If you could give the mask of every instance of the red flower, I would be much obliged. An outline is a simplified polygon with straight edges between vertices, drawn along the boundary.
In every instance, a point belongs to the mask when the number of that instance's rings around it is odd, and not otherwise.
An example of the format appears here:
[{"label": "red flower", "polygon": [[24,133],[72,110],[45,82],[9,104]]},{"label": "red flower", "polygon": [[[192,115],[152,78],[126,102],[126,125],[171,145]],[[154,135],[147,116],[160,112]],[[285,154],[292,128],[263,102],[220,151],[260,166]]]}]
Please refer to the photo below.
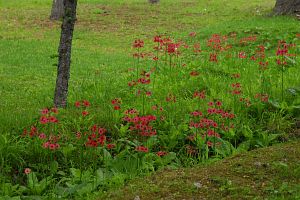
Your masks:
[{"label": "red flower", "polygon": [[209,102],[208,105],[209,106],[211,107],[214,106],[214,102]]},{"label": "red flower", "polygon": [[156,42],[160,43],[161,41],[162,43],[162,40],[160,36],[155,36],[153,41]]},{"label": "red flower", "polygon": [[52,107],[54,108],[51,108],[51,112],[57,114],[58,114],[58,109],[56,107]]},{"label": "red flower", "polygon": [[47,149],[49,147],[50,143],[48,140],[47,142],[43,143],[42,147],[43,145],[43,148]]},{"label": "red flower", "polygon": [[181,44],[171,43],[167,45],[167,51],[169,54],[176,53],[180,45]]},{"label": "red flower", "polygon": [[52,116],[51,115],[48,119],[49,121],[53,123],[57,123],[58,121],[56,117]]},{"label": "red flower", "polygon": [[240,52],[238,57],[242,59],[243,59],[247,57],[245,52]]},{"label": "red flower", "polygon": [[218,54],[212,54],[211,52],[209,61],[212,62],[218,62],[217,55]]},{"label": "red flower", "polygon": [[147,91],[146,94],[146,96],[151,96],[152,95],[151,91]]},{"label": "red flower", "polygon": [[190,71],[190,76],[198,76],[200,74],[196,71],[192,71],[191,73]]},{"label": "red flower", "polygon": [[54,144],[49,144],[49,149],[51,150],[55,150],[56,149],[56,145]]},{"label": "red flower", "polygon": [[90,102],[86,100],[83,100],[83,104],[85,107],[89,107],[90,106]]},{"label": "red flower", "polygon": [[158,56],[157,58],[156,56],[152,58],[155,62],[156,61],[158,60]]},{"label": "red flower", "polygon": [[196,36],[196,32],[192,32],[190,33],[189,34],[190,37],[195,37]]},{"label": "red flower", "polygon": [[216,106],[221,107],[222,106],[222,102],[218,101],[216,102]]},{"label": "red flower", "polygon": [[139,39],[135,40],[133,44],[133,48],[140,48],[144,47],[144,41]]},{"label": "red flower", "polygon": [[165,156],[167,153],[168,152],[160,151],[155,154],[160,157],[162,156]]},{"label": "red flower", "polygon": [[79,108],[81,105],[82,104],[78,101],[76,101],[74,105],[75,105],[75,107]]},{"label": "red flower", "polygon": [[114,144],[107,144],[107,149],[112,149],[116,147],[116,145]]},{"label": "red flower", "polygon": [[114,110],[120,110],[120,106],[119,105],[115,105],[114,108]]},{"label": "red flower", "polygon": [[31,169],[29,168],[25,168],[24,173],[27,175],[31,173]]},{"label": "red flower", "polygon": [[86,116],[90,113],[89,112],[85,110],[83,111],[82,112],[82,116]]},{"label": "red flower", "polygon": [[46,135],[44,133],[40,133],[39,135],[39,139],[46,139]]},{"label": "red flower", "polygon": [[41,114],[43,115],[47,115],[49,112],[48,108],[44,108],[43,110],[42,108]]},{"label": "red flower", "polygon": [[145,152],[146,153],[150,150],[146,147],[142,146],[137,146],[136,149],[136,151],[141,152]]},{"label": "red flower", "polygon": [[45,116],[41,116],[40,118],[40,122],[41,124],[45,124],[48,123],[48,118]]}]

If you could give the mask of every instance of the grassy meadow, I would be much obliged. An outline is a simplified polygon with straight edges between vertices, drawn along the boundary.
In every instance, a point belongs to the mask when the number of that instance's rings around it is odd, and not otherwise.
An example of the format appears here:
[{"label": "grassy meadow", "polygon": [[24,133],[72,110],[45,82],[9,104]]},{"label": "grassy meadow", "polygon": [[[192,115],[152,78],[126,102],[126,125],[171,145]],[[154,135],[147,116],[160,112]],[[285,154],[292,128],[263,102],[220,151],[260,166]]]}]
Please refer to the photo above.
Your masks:
[{"label": "grassy meadow", "polygon": [[0,0],[0,147],[0,195],[7,199],[11,197],[29,199],[86,199],[95,197],[94,192],[100,194],[124,185],[129,179],[152,172],[165,167],[175,168],[208,162],[260,147],[266,147],[274,143],[291,140],[289,135],[300,115],[300,85],[299,56],[300,42],[299,19],[285,16],[270,16],[275,0],[255,0],[248,2],[240,0],[162,0],[159,4],[151,5],[145,0],[82,0],[78,1],[77,18],[73,39],[71,71],[67,109],[52,109],[57,67],[57,52],[60,36],[61,21],[49,21],[52,0]]}]

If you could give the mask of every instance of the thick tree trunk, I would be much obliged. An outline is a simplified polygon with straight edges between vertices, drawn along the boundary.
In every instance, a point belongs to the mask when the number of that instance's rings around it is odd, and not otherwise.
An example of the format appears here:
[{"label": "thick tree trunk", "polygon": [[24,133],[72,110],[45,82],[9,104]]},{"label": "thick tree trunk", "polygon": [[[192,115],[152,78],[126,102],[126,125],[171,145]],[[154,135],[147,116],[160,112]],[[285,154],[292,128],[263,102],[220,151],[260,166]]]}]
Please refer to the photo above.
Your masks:
[{"label": "thick tree trunk", "polygon": [[64,14],[64,5],[63,1],[65,0],[53,0],[51,14],[50,19],[53,20],[59,20],[63,18]]},{"label": "thick tree trunk", "polygon": [[150,4],[151,3],[152,4],[157,3],[160,1],[158,0],[148,0]]},{"label": "thick tree trunk", "polygon": [[57,76],[55,92],[54,99],[54,105],[57,107],[66,107],[67,103],[68,87],[68,82],[70,75],[71,52],[72,40],[74,27],[76,19],[76,14],[77,0],[64,0],[65,13],[61,29],[61,35],[59,47],[58,52],[59,52],[59,56],[57,72]]},{"label": "thick tree trunk", "polygon": [[274,13],[278,15],[298,14],[300,14],[300,0],[277,0],[276,3],[274,10]]}]

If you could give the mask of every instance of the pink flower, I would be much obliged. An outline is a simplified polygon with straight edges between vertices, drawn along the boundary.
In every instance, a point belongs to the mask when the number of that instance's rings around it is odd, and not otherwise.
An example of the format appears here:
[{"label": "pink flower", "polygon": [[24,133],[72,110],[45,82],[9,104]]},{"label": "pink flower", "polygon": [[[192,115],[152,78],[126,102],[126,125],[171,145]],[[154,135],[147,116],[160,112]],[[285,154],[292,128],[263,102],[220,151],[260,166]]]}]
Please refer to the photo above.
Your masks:
[{"label": "pink flower", "polygon": [[44,115],[48,114],[49,112],[48,108],[44,108],[43,110],[42,108],[41,114]]},{"label": "pink flower", "polygon": [[49,146],[50,142],[48,141],[44,143],[43,144],[43,148],[47,149]]},{"label": "pink flower", "polygon": [[45,133],[40,133],[39,135],[39,139],[46,139],[46,137]]},{"label": "pink flower", "polygon": [[24,173],[27,175],[31,173],[31,169],[29,168],[25,168]]},{"label": "pink flower", "polygon": [[45,116],[41,116],[40,118],[40,122],[41,124],[45,124],[48,123],[48,118]]},{"label": "pink flower", "polygon": [[55,150],[56,149],[56,145],[54,144],[49,144],[49,149],[51,150]]}]

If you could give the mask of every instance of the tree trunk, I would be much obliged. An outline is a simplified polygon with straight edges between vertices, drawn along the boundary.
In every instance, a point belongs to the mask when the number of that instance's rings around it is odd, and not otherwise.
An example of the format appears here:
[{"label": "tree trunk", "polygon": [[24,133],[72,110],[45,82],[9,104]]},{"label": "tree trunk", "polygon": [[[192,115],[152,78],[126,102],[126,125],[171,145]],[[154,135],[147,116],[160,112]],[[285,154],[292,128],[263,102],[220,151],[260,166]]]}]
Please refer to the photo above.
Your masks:
[{"label": "tree trunk", "polygon": [[300,0],[277,0],[276,3],[274,10],[274,13],[278,15],[298,14],[300,14]]},{"label": "tree trunk", "polygon": [[63,1],[65,0],[53,0],[51,14],[50,19],[53,20],[59,20],[63,18],[64,14],[64,5]]},{"label": "tree trunk", "polygon": [[150,4],[151,3],[152,4],[157,3],[160,1],[158,0],[148,0]]},{"label": "tree trunk", "polygon": [[54,99],[54,105],[57,107],[66,107],[67,103],[68,87],[68,82],[70,75],[71,52],[72,40],[74,27],[76,19],[76,14],[77,0],[64,0],[64,16],[62,25],[61,30],[61,35],[60,42],[58,50],[59,54],[57,72],[57,76],[55,92]]}]

